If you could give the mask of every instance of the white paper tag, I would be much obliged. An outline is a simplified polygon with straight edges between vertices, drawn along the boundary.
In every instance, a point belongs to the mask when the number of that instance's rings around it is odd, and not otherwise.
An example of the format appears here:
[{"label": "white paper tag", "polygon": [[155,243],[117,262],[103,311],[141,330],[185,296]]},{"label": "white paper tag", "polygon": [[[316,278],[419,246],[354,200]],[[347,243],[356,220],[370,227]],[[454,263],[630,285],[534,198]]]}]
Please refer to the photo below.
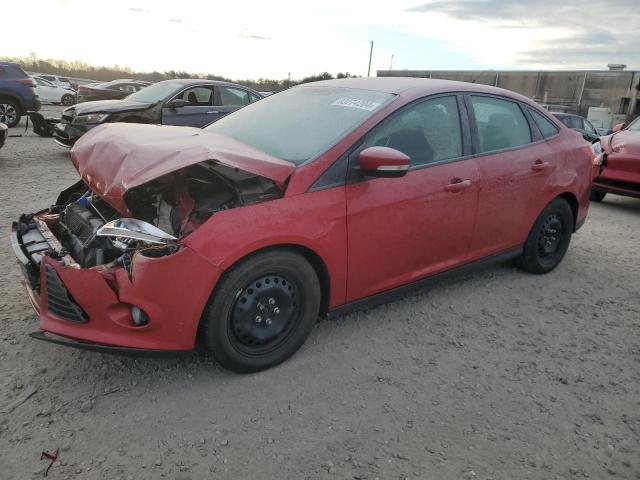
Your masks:
[{"label": "white paper tag", "polygon": [[340,98],[336,100],[330,105],[336,106],[340,106],[344,107],[360,109],[364,110],[371,111],[375,110],[381,104],[376,102],[365,100],[350,98]]}]

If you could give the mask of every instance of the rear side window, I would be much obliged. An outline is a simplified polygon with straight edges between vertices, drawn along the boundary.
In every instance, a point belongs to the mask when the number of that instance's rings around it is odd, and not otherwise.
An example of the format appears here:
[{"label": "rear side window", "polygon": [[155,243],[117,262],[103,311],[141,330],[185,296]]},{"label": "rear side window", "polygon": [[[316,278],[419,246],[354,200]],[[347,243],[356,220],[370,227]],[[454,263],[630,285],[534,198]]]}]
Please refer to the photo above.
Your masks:
[{"label": "rear side window", "polygon": [[220,86],[219,89],[222,106],[244,106],[250,103],[249,93],[243,90],[235,88]]},{"label": "rear side window", "polygon": [[387,119],[370,133],[364,143],[363,148],[374,146],[385,146],[401,151],[411,158],[411,165],[423,165],[461,157],[462,153],[462,141],[460,121],[456,98],[452,96],[447,96],[424,101],[410,107]]},{"label": "rear side window", "polygon": [[40,77],[48,81],[55,81],[55,77],[46,75],[43,75]]},{"label": "rear side window", "polygon": [[563,117],[559,120],[569,128],[576,129],[582,129],[582,123],[579,118],[575,117],[569,117]]},{"label": "rear side window", "polygon": [[533,118],[544,138],[548,138],[556,135],[559,131],[557,127],[548,119],[543,115],[533,109],[529,108],[529,112]]},{"label": "rear side window", "polygon": [[68,78],[63,77],[59,77],[59,81],[66,83],[70,83]]},{"label": "rear side window", "polygon": [[481,153],[494,151],[522,146],[531,142],[531,133],[526,119],[518,104],[514,102],[491,97],[471,96],[471,101],[473,109],[473,113],[478,130]]}]

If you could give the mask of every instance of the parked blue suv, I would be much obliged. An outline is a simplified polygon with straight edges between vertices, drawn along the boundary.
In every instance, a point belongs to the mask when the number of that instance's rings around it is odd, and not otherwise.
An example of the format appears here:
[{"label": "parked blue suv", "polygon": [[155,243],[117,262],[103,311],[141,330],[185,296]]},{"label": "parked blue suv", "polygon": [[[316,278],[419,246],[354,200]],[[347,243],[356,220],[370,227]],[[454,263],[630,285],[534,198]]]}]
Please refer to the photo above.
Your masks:
[{"label": "parked blue suv", "polygon": [[3,123],[10,127],[16,126],[19,122],[22,116],[28,111],[39,111],[41,104],[35,89],[35,82],[17,63],[0,61],[0,123]]}]

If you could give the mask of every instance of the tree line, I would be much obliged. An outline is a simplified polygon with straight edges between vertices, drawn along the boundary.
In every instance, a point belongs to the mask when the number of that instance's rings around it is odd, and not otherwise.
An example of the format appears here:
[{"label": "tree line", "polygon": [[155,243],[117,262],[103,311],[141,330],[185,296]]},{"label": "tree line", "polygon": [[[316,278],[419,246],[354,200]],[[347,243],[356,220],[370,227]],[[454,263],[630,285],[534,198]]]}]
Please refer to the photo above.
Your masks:
[{"label": "tree line", "polygon": [[55,59],[39,59],[35,53],[31,53],[28,57],[5,57],[1,60],[19,63],[24,70],[46,74],[90,79],[104,82],[122,78],[143,80],[154,82],[171,79],[194,78],[227,81],[240,84],[259,91],[265,91],[278,92],[299,84],[336,78],[345,78],[356,77],[348,72],[340,72],[334,77],[330,72],[324,72],[297,80],[284,79],[280,80],[261,78],[254,80],[233,80],[222,76],[211,74],[193,73],[182,71],[171,70],[163,72],[154,71],[150,72],[135,72],[128,66],[115,65],[111,67],[101,66],[95,66],[83,61],[70,61]]}]

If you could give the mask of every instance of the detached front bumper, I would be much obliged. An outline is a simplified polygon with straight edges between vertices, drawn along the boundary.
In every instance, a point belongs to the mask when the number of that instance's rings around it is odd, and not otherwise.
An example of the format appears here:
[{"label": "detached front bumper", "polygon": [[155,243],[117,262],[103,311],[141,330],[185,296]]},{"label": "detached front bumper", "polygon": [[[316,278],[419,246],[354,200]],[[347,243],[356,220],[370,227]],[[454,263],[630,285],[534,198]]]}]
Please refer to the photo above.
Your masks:
[{"label": "detached front bumper", "polygon": [[[22,219],[14,224],[11,240],[13,248],[24,275],[24,284],[32,304],[38,314],[41,328],[47,334],[36,334],[36,338],[61,344],[109,353],[155,355],[159,352],[191,351],[195,346],[196,334],[201,316],[220,271],[188,247],[184,247],[176,253],[162,257],[135,256],[132,276],[122,266],[82,268],[66,254],[46,224],[35,217],[33,223],[27,223]],[[131,311],[134,306],[144,311],[150,320],[145,324],[140,326],[134,324]],[[66,338],[60,339],[48,334],[53,334]]]}]

